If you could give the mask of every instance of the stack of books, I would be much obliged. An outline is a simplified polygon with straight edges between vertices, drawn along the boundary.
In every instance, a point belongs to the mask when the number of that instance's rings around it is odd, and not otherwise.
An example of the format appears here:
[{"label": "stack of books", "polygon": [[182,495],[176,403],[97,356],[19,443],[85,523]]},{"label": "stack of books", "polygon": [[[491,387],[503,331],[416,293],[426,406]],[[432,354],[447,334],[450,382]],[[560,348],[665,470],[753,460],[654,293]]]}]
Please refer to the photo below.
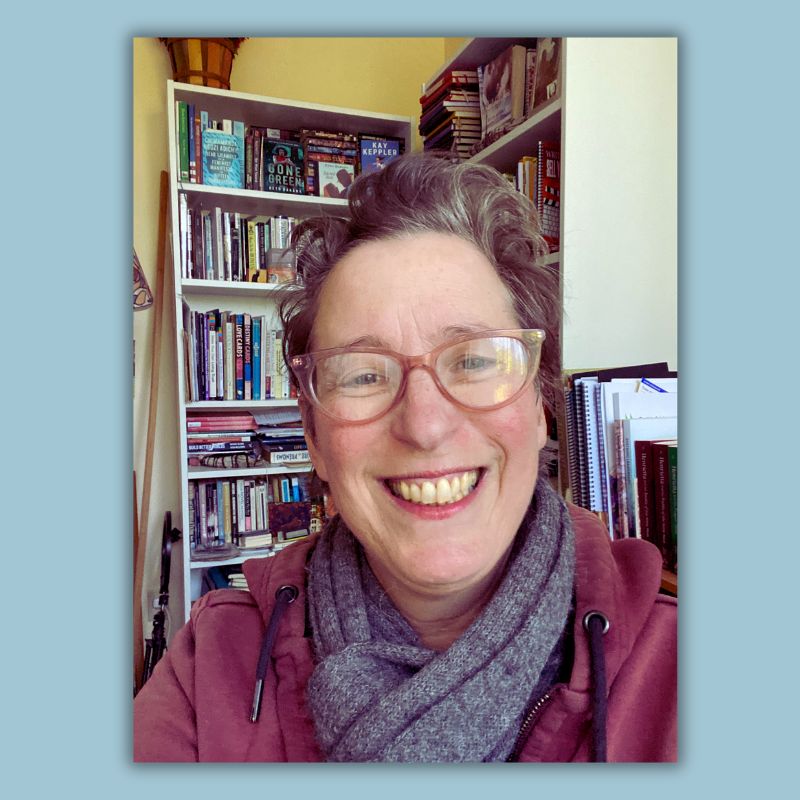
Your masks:
[{"label": "stack of books", "polygon": [[481,139],[481,117],[477,70],[473,69],[448,70],[422,88],[419,132],[424,138],[424,150],[446,150],[462,160],[469,157],[475,144]]},{"label": "stack of books", "polygon": [[290,464],[304,464],[310,461],[309,453],[302,426],[288,425],[277,425],[259,427],[258,436],[261,451],[265,462],[271,465]]},{"label": "stack of books", "polygon": [[226,468],[239,468],[252,467],[262,458],[261,445],[257,435],[257,423],[250,412],[229,413],[187,414],[187,450],[188,466],[193,467]]},{"label": "stack of books", "polygon": [[678,378],[664,362],[569,375],[565,383],[566,443],[569,483],[573,503],[602,514],[613,538],[637,537],[651,540],[661,551],[665,568],[677,573],[677,438]]},{"label": "stack of books", "polygon": [[359,155],[358,135],[354,134],[312,129],[303,129],[300,133],[300,139],[305,155],[305,194],[323,197],[346,198],[350,185],[355,178]]}]

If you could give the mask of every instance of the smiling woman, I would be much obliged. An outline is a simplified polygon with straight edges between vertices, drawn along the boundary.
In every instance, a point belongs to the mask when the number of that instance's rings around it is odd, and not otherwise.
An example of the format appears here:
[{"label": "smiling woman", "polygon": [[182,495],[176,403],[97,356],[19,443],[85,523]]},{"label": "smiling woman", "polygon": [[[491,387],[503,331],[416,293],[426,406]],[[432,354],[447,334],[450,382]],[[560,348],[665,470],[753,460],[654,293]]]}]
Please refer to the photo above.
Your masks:
[{"label": "smiling woman", "polygon": [[658,595],[661,558],[653,546],[639,540],[612,542],[594,515],[566,504],[539,473],[539,453],[546,441],[545,407],[552,404],[558,379],[559,296],[556,275],[536,262],[545,251],[533,207],[493,169],[426,155],[409,155],[355,181],[349,195],[351,219],[320,218],[303,223],[294,234],[305,287],[282,302],[286,360],[292,369],[315,470],[327,484],[338,513],[319,536],[245,567],[251,596],[205,596],[136,701],[136,757],[142,760],[399,761],[655,761],[676,759],[676,610],[673,600]]}]

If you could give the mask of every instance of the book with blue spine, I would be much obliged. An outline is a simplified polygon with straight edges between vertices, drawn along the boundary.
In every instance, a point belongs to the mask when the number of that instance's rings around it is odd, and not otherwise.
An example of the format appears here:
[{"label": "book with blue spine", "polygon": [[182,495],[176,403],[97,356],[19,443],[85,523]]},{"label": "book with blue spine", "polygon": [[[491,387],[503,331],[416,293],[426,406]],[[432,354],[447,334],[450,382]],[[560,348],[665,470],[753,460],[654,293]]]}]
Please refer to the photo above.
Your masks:
[{"label": "book with blue spine", "polygon": [[252,362],[253,396],[253,400],[260,400],[264,399],[261,394],[261,332],[262,322],[261,317],[254,317],[252,323]]}]

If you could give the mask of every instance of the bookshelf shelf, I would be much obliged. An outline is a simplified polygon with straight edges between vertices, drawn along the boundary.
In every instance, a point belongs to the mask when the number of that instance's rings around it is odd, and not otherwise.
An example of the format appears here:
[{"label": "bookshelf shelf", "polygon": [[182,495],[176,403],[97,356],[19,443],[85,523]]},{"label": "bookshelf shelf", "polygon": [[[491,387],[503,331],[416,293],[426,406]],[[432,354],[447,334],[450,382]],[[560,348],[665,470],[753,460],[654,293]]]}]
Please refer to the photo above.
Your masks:
[{"label": "bookshelf shelf", "polygon": [[221,294],[229,297],[236,296],[268,298],[282,290],[286,292],[286,288],[278,284],[251,283],[245,282],[197,279],[188,279],[184,278],[181,282],[180,288],[184,296],[216,296]]},{"label": "bookshelf shelf", "polygon": [[346,213],[347,201],[342,199],[258,191],[243,189],[234,189],[183,182],[179,182],[178,189],[196,197],[201,206],[225,205],[231,210],[235,210],[249,215],[262,214],[293,216],[297,217],[330,213],[337,214]]},{"label": "bookshelf shelf", "polygon": [[254,548],[250,551],[246,552],[242,551],[237,555],[225,557],[219,559],[209,558],[191,561],[188,568],[193,571],[203,570],[213,566],[234,566],[239,565],[250,559],[255,558],[271,557],[281,550],[291,542],[280,543],[264,548]]},{"label": "bookshelf shelf", "polygon": [[206,467],[189,467],[188,472],[188,478],[192,480],[238,478],[243,477],[255,477],[291,473],[298,474],[310,471],[311,467],[310,463],[272,466],[267,465],[245,468],[236,468],[218,469]]},{"label": "bookshelf shelf", "polygon": [[[214,559],[193,558],[190,530],[196,515],[190,516],[190,491],[196,503],[205,504],[193,490],[208,487],[213,494],[213,483],[256,479],[266,484],[277,475],[308,475],[312,464],[261,465],[251,468],[232,469],[188,467],[187,414],[194,412],[274,412],[274,420],[286,420],[286,412],[297,408],[297,398],[253,400],[223,400],[188,401],[185,359],[190,350],[187,340],[197,332],[184,329],[185,320],[193,320],[192,312],[206,312],[216,309],[262,317],[267,330],[280,328],[276,303],[289,289],[284,285],[186,278],[182,267],[181,206],[197,211],[237,212],[243,217],[266,217],[285,216],[299,219],[319,215],[347,215],[347,201],[342,199],[211,186],[180,180],[176,103],[182,101],[208,113],[210,119],[239,121],[250,125],[296,131],[306,128],[354,134],[369,133],[404,139],[408,148],[413,140],[413,122],[411,118],[229,91],[168,81],[167,96],[171,222],[171,248],[174,280],[175,344],[177,359],[176,383],[178,408],[181,509],[179,526],[182,531],[182,567],[179,572],[183,608],[174,612],[187,621],[193,601],[202,595],[205,570],[214,565],[239,565],[247,559],[272,556],[283,544]],[[233,484],[224,489],[225,498],[233,498]],[[201,368],[194,364],[193,373]]]},{"label": "bookshelf shelf", "polygon": [[264,409],[268,409],[289,408],[297,406],[297,398],[286,398],[283,399],[249,400],[243,401],[239,400],[231,401],[218,400],[212,401],[197,401],[184,404],[187,411],[204,410],[237,410],[242,411]]}]

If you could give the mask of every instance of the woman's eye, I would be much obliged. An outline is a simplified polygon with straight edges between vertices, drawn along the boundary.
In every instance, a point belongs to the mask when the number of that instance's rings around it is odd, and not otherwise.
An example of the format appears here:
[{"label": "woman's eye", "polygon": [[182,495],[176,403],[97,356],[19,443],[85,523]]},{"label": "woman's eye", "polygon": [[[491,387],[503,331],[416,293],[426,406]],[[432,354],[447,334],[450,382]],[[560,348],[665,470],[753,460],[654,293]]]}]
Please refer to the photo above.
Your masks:
[{"label": "woman's eye", "polygon": [[487,358],[476,356],[465,356],[456,363],[456,367],[464,371],[473,371],[485,369],[491,366],[493,362]]},{"label": "woman's eye", "polygon": [[377,373],[371,372],[366,373],[362,373],[346,377],[342,381],[342,386],[356,388],[375,385],[379,383],[381,378]]}]

